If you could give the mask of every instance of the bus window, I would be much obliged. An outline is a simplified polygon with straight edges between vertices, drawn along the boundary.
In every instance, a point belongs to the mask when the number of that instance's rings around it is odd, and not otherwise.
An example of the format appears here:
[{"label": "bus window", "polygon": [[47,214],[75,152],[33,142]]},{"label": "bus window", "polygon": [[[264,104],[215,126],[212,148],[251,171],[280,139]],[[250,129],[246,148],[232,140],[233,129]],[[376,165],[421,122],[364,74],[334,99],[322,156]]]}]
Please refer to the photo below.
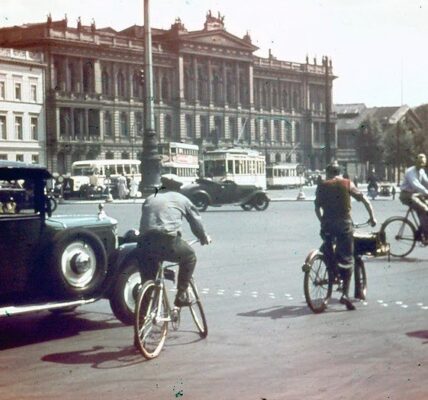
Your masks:
[{"label": "bus window", "polygon": [[115,166],[117,167],[117,174],[121,175],[122,174],[125,172],[123,166],[124,165],[119,165]]}]

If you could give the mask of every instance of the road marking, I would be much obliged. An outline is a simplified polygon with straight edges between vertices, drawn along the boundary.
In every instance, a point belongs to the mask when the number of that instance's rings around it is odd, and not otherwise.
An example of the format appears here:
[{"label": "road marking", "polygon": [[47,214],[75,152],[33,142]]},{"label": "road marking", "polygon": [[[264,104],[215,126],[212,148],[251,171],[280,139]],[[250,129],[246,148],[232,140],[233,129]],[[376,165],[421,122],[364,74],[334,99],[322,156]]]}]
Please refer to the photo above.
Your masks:
[{"label": "road marking", "polygon": [[378,303],[381,304],[383,303],[383,300],[377,300]]},{"label": "road marking", "polygon": [[382,306],[387,307],[388,307],[388,304],[386,303],[382,303]]},{"label": "road marking", "polygon": [[403,303],[402,301],[396,301],[395,304],[400,305],[404,304]]},{"label": "road marking", "polygon": [[424,304],[420,302],[416,304],[418,305],[416,306],[418,306],[422,307],[423,305]]},{"label": "road marking", "polygon": [[428,306],[422,306],[421,309],[426,310],[428,310]]},{"label": "road marking", "polygon": [[218,295],[224,295],[225,290],[223,289],[218,289],[217,294]]}]

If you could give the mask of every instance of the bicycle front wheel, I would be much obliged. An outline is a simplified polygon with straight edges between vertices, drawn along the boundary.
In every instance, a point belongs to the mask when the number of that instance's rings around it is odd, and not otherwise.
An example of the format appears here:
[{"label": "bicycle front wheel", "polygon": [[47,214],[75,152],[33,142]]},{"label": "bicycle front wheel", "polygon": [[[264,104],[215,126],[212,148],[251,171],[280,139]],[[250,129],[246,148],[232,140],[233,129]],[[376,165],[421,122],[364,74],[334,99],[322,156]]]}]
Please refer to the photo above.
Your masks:
[{"label": "bicycle front wheel", "polygon": [[390,244],[390,255],[397,257],[403,257],[409,254],[414,249],[416,242],[416,230],[412,223],[408,219],[401,217],[395,217],[386,221],[381,228],[381,232],[385,233],[386,242]]},{"label": "bicycle front wheel", "polygon": [[207,337],[208,333],[208,328],[204,310],[197,289],[193,280],[189,284],[188,292],[190,303],[189,309],[196,326],[201,337],[203,338]]},{"label": "bicycle front wheel", "polygon": [[135,336],[135,345],[145,358],[152,359],[159,355],[165,342],[168,329],[168,323],[165,318],[168,314],[168,306],[167,301],[161,288],[152,281],[147,281],[140,290],[136,301],[134,330]]},{"label": "bicycle front wheel", "polygon": [[355,261],[354,276],[355,290],[355,297],[361,299],[366,299],[367,295],[367,276],[364,262],[362,259],[358,259],[356,260]]},{"label": "bicycle front wheel", "polygon": [[319,253],[312,258],[306,266],[304,278],[304,292],[306,301],[310,309],[315,313],[320,313],[325,310],[332,293],[333,279],[328,268],[324,255]]}]

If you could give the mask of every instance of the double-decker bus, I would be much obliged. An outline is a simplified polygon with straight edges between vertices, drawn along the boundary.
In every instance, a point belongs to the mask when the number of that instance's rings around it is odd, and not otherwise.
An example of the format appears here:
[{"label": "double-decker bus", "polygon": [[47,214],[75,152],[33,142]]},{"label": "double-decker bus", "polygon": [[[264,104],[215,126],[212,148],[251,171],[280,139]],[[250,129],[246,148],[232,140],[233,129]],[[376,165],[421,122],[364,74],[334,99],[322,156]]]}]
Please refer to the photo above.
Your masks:
[{"label": "double-decker bus", "polygon": [[239,148],[230,148],[228,149],[219,149],[205,152],[203,159],[205,177],[211,178],[215,181],[230,180],[243,185],[255,185],[266,189],[266,164],[265,157],[255,150]]},{"label": "double-decker bus", "polygon": [[161,171],[162,175],[167,175],[184,184],[192,183],[198,178],[199,164],[199,149],[198,145],[176,142],[167,142],[159,145],[159,152],[162,158],[161,165]]},{"label": "double-decker bus", "polygon": [[268,188],[281,188],[296,187],[302,184],[303,177],[299,176],[298,169],[299,164],[289,163],[284,163],[282,164],[278,164],[267,166],[266,171],[267,180],[267,184]]}]

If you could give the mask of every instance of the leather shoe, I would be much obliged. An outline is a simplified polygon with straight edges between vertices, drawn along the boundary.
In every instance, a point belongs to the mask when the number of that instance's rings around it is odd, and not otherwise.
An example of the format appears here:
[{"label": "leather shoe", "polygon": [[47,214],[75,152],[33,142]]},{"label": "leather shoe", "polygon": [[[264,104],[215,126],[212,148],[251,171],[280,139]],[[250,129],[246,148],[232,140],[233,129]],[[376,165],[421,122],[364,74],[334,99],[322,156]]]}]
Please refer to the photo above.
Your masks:
[{"label": "leather shoe", "polygon": [[178,307],[182,307],[191,305],[191,303],[187,294],[187,291],[178,290],[174,303],[175,306]]},{"label": "leather shoe", "polygon": [[343,295],[340,299],[340,303],[345,305],[346,306],[347,310],[353,310],[357,309],[355,307],[347,296]]},{"label": "leather shoe", "polygon": [[360,300],[366,300],[366,297],[363,292],[355,292],[354,298]]}]

